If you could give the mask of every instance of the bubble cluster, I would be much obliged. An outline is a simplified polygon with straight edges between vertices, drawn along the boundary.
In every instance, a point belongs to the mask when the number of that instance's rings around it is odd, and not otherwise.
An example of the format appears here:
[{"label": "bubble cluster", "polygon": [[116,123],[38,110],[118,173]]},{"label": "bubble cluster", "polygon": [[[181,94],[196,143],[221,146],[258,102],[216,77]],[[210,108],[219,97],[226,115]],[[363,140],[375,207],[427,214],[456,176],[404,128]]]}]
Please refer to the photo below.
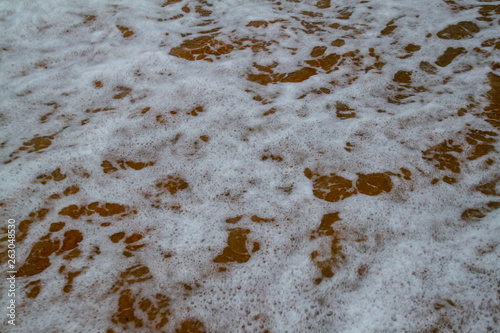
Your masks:
[{"label": "bubble cluster", "polygon": [[[12,332],[259,332],[499,331],[500,230],[499,115],[500,106],[499,5],[488,1],[337,0],[228,0],[123,0],[74,2],[65,0],[0,1],[0,127],[0,205],[4,219],[16,219],[19,322]],[[0,226],[0,263],[7,262],[7,226]]]}]

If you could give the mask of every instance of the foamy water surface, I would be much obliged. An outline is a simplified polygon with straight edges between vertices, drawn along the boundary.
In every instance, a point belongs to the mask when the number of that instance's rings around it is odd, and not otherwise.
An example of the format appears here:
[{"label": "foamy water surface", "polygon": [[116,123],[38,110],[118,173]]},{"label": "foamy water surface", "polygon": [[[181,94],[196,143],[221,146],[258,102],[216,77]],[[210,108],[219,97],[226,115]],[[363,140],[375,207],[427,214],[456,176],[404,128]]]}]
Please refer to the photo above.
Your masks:
[{"label": "foamy water surface", "polygon": [[[1,332],[500,332],[500,174],[499,170],[500,86],[500,6],[497,1],[408,0],[214,1],[119,1],[5,0],[0,2],[0,168],[2,221],[17,220],[17,326],[4,325]],[[3,223],[0,262],[6,268],[7,256],[7,223]],[[2,291],[0,302],[7,305],[7,293]]]}]

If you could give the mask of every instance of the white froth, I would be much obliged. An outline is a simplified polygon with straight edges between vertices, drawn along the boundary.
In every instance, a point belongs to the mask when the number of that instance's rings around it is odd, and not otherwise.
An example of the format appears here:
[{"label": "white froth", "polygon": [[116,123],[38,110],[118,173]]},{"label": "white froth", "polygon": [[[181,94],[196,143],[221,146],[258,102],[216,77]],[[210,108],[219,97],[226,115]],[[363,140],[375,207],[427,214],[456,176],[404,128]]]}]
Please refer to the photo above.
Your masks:
[{"label": "white froth", "polygon": [[[491,103],[495,107],[489,75],[499,75],[498,3],[465,1],[289,1],[171,1],[45,1],[0,1],[0,148],[3,220],[15,218],[18,226],[17,269],[33,266],[38,244],[51,240],[64,248],[65,232],[77,230],[83,235],[74,258],[66,258],[73,249],[48,252],[49,267],[17,278],[17,326],[2,326],[11,332],[187,332],[187,324],[197,322],[207,332],[362,332],[499,331],[499,241],[498,128],[484,114]],[[321,179],[335,176],[348,184],[343,200],[321,198]],[[462,22],[473,22],[459,29],[464,38],[441,38],[439,32]],[[369,194],[364,186],[379,189],[381,180],[390,179],[390,188]],[[178,56],[200,43],[191,56],[206,56],[202,61]],[[452,48],[459,53],[448,64],[443,56]],[[110,203],[123,208],[119,213],[106,215]],[[331,65],[320,62],[331,53],[339,56]],[[321,221],[338,213],[338,218],[329,228]],[[306,67],[316,72],[307,79],[299,77]],[[48,232],[55,222],[65,222],[62,230]],[[221,262],[220,257],[229,253],[238,259]],[[318,46],[325,48],[322,56],[311,55]],[[6,304],[7,294],[1,293],[1,304]],[[243,233],[247,252],[240,247]]]}]

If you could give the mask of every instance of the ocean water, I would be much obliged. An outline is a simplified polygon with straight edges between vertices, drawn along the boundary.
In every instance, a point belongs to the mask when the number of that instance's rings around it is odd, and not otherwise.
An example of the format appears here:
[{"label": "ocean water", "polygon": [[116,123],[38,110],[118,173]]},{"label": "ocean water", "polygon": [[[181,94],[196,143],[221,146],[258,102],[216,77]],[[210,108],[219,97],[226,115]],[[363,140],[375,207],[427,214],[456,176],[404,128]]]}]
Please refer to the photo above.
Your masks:
[{"label": "ocean water", "polygon": [[500,6],[498,1],[379,0],[245,1],[241,0],[77,1],[58,0],[4,1],[0,1],[0,206],[2,213],[0,256],[3,277],[7,275],[7,219],[16,219],[16,326],[7,323],[7,280],[1,285],[2,332],[500,332],[500,174],[499,170],[500,86]]}]

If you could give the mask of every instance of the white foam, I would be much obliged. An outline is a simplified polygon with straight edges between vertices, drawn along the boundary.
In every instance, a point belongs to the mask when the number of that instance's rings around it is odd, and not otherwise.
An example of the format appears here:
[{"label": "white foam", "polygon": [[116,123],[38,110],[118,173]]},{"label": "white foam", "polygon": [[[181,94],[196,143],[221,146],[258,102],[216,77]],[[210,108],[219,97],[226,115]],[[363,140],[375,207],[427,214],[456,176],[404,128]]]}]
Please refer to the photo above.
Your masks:
[{"label": "white foam", "polygon": [[[31,222],[27,235],[18,245],[18,268],[25,264],[31,250],[54,222],[64,221],[66,226],[49,237],[63,241],[65,231],[77,229],[83,234],[78,257],[68,260],[52,252],[49,267],[36,275],[18,277],[18,326],[6,328],[15,332],[96,332],[132,330],[137,332],[176,331],[187,318],[201,321],[208,332],[344,332],[457,330],[470,331],[498,330],[496,287],[499,278],[498,211],[488,205],[499,197],[474,190],[498,177],[498,142],[488,142],[495,150],[479,158],[469,159],[475,148],[470,136],[471,130],[499,132],[478,115],[488,104],[488,73],[498,72],[499,52],[480,44],[497,36],[498,21],[479,20],[478,8],[488,3],[461,0],[462,10],[455,10],[456,4],[432,1],[330,1],[330,8],[318,9],[315,1],[182,1],[162,7],[165,1],[89,1],[77,4],[69,1],[0,2],[0,41],[1,201],[5,219],[28,220],[30,213],[46,207],[48,214]],[[302,81],[263,84],[249,80],[248,74],[267,74],[258,66],[270,66],[274,74],[286,75],[311,65],[313,47],[326,46],[325,54],[338,53],[341,62]],[[229,53],[211,57],[213,61],[191,61],[169,54],[186,40],[208,35],[235,48]],[[358,193],[335,203],[314,196],[314,180],[305,176],[306,167],[317,176],[335,174],[352,182]],[[323,216],[337,211],[341,219],[332,225],[343,254],[332,267],[333,277],[323,277],[317,260],[329,260],[333,236],[317,235]],[[215,263],[213,259],[222,254],[234,228],[248,229],[246,246],[250,257],[247,262]],[[94,202],[124,204],[127,215],[100,216],[96,213],[75,218],[58,214],[67,206],[87,207]],[[463,150],[449,153],[457,158],[461,172],[435,167],[440,161],[423,159],[446,139]],[[393,189],[375,196],[363,194],[356,183],[363,174],[388,173]],[[155,304],[157,293],[169,297],[169,322],[158,328],[159,316],[152,319],[137,304],[147,298]],[[135,297],[134,316],[142,320],[141,328],[132,322],[116,322],[120,296],[127,289]],[[480,30],[461,40],[437,38],[437,32],[461,21],[473,21]],[[120,232],[142,234],[142,249],[129,250],[123,240],[113,243],[109,237]],[[35,153],[18,149],[36,136],[52,136],[50,146]],[[132,284],[127,269],[136,265],[148,266],[150,279]],[[436,65],[437,60],[449,47],[466,49],[447,66]],[[157,184],[170,178],[187,181],[188,187],[173,193]],[[38,176],[51,174],[57,167],[66,178],[42,184]],[[41,292],[36,298],[28,298],[28,283],[40,280]],[[411,82],[407,84],[392,80],[398,71],[411,71]],[[469,209],[477,209],[485,217],[468,220],[461,215]],[[78,272],[70,292],[63,292],[70,272]],[[137,171],[125,161],[155,164]],[[344,103],[355,115],[343,117],[338,103]],[[424,61],[436,67],[434,75],[421,68]],[[79,192],[68,196],[62,193],[75,184]],[[105,174],[103,161],[108,161],[116,170]],[[267,28],[248,25],[252,21],[267,21]],[[126,27],[134,33],[125,39],[120,27]],[[242,218],[234,225],[225,221],[238,216]],[[336,39],[344,39],[344,46],[331,45]],[[392,20],[394,31],[382,34]],[[408,43],[421,48],[407,53]],[[123,98],[113,98],[128,89],[132,89]],[[348,19],[340,19],[344,12],[353,12]],[[412,172],[407,180],[401,167]],[[443,177],[453,177],[456,182],[446,183]],[[197,7],[211,11],[207,17]],[[458,117],[461,107],[469,111]],[[310,259],[316,250],[320,259]]]}]

